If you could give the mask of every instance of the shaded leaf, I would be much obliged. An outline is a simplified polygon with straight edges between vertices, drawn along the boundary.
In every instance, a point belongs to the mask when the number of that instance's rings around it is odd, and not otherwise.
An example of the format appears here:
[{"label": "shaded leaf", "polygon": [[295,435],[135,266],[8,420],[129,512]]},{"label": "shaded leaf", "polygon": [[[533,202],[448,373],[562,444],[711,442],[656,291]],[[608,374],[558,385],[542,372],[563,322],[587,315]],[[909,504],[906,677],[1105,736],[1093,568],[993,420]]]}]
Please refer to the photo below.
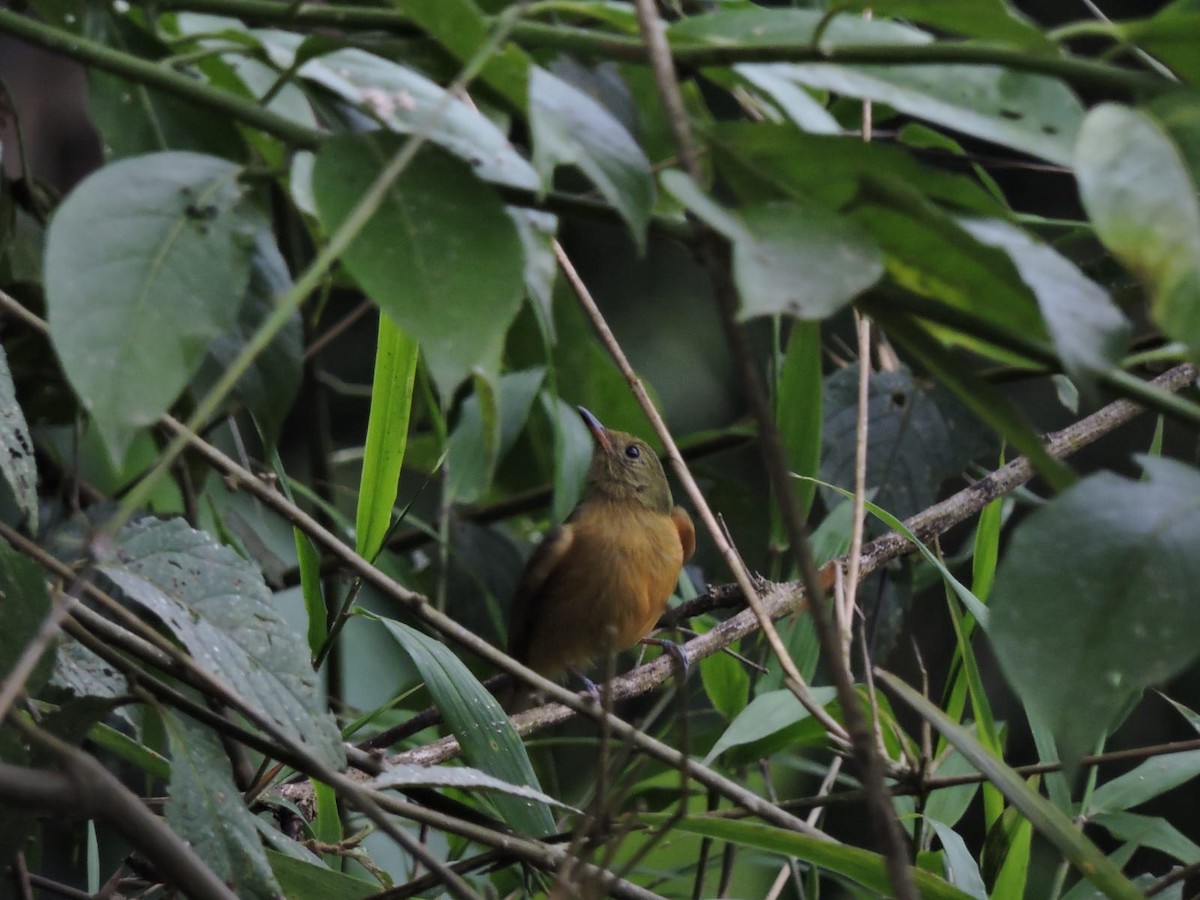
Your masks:
[{"label": "shaded leaf", "polygon": [[126,526],[118,536],[115,558],[100,563],[96,568],[132,600],[156,615],[187,648],[198,665],[230,686],[280,730],[324,764],[339,769],[345,765],[340,734],[321,697],[306,646],[272,606],[272,595],[258,570],[227,547],[219,545],[205,532],[193,530],[181,519],[163,521],[148,519]]},{"label": "shaded leaf", "polygon": [[381,888],[377,882],[367,881],[271,850],[265,850],[266,857],[284,895],[291,900],[326,900],[335,896],[341,900],[363,900],[378,893]]},{"label": "shaded leaf", "polygon": [[[51,611],[52,603],[41,568],[4,541],[0,541],[0,620],[5,624],[0,630],[0,683],[7,678]],[[55,648],[52,642],[37,662],[25,682],[26,692],[35,697],[50,678],[55,664]]]},{"label": "shaded leaf", "polygon": [[[233,391],[251,413],[265,440],[271,445],[276,441],[300,387],[303,357],[303,331],[300,315],[295,313],[236,382]],[[250,278],[237,322],[233,328],[212,343],[192,389],[199,396],[207,392],[241,353],[260,327],[276,308],[276,298],[292,286],[292,281],[285,262],[269,230],[264,230],[258,236],[251,264]]]},{"label": "shaded leaf", "polygon": [[263,218],[237,181],[241,169],[229,162],[189,152],[168,152],[124,160],[99,170],[77,187],[59,208],[47,233],[46,276],[49,333],[66,375],[96,423],[114,460],[121,459],[135,431],[156,421],[183,389],[214,339],[234,328],[249,277],[256,235],[263,229]]},{"label": "shaded leaf", "polygon": [[1031,22],[1004,0],[975,0],[967,4],[958,0],[848,0],[842,7],[849,11],[870,9],[875,16],[896,16],[952,33],[975,38],[1009,43],[1034,49],[1052,51],[1055,45]]},{"label": "shaded leaf", "polygon": [[784,314],[806,319],[823,319],[832,315],[877,281],[883,272],[882,257],[871,238],[859,224],[817,203],[767,202],[744,206],[736,212],[725,209],[700,191],[689,177],[675,169],[662,174],[663,187],[692,212],[732,242],[734,275],[741,303],[738,317],[744,320],[758,316]]},{"label": "shaded leaf", "polygon": [[449,787],[467,791],[478,790],[493,791],[516,797],[570,809],[571,807],[536,789],[502,780],[477,769],[461,766],[430,766],[389,762],[385,764],[383,772],[371,779],[370,784],[376,788]]},{"label": "shaded leaf", "polygon": [[992,604],[991,636],[1000,665],[1021,698],[1052,731],[1069,768],[1106,733],[1125,704],[1146,686],[1165,680],[1188,665],[1200,651],[1192,637],[1194,622],[1193,586],[1200,577],[1200,565],[1193,550],[1200,525],[1200,473],[1172,460],[1144,457],[1140,460],[1149,480],[1135,483],[1106,472],[1089,477],[1037,510],[1016,529],[997,578]]},{"label": "shaded leaf", "polygon": [[[902,520],[932,504],[943,481],[959,474],[987,444],[987,434],[956,400],[939,387],[924,387],[906,369],[892,372],[883,371],[870,374],[868,389],[868,433],[867,484],[877,504]],[[825,412],[822,429],[821,476],[824,481],[853,490],[854,482],[858,366],[851,364],[825,378],[823,404]],[[827,508],[833,506],[836,499],[827,489],[824,493]]]},{"label": "shaded leaf", "polygon": [[1187,865],[1200,862],[1200,847],[1163,818],[1146,816],[1123,812],[1090,815],[1089,822],[1103,827],[1119,840],[1134,842],[1139,846],[1150,847],[1167,854]]},{"label": "shaded leaf", "polygon": [[274,899],[282,894],[258,837],[254,817],[242,801],[241,794],[233,780],[230,764],[215,733],[172,710],[163,712],[163,721],[169,740],[172,759],[165,818],[172,830],[191,845],[202,861],[241,897]]},{"label": "shaded leaf", "polygon": [[123,675],[101,658],[74,639],[65,639],[58,645],[51,682],[52,686],[66,690],[78,697],[87,696],[109,698],[128,695],[130,691],[128,683]]},{"label": "shaded leaf", "polygon": [[1071,262],[1048,245],[1037,241],[1020,228],[1000,220],[961,220],[960,224],[975,238],[985,244],[1002,248],[1010,256],[1022,279],[1034,293],[1059,357],[1070,374],[1086,384],[1092,383],[1097,376],[1113,368],[1127,350],[1130,324],[1104,288],[1088,278]]},{"label": "shaded leaf", "polygon": [[654,201],[654,185],[649,163],[638,144],[620,122],[599,102],[561,78],[540,67],[534,66],[529,72],[529,122],[533,140],[533,162],[540,175],[542,189],[550,189],[555,169],[562,165],[571,165],[579,169],[597,188],[607,201],[620,211],[640,249],[644,249],[645,230]]},{"label": "shaded leaf", "polygon": [[[418,344],[444,401],[472,370],[496,374],[507,328],[517,313],[524,291],[521,243],[515,226],[496,195],[473,175],[467,165],[434,147],[424,146],[388,191],[383,203],[342,256],[343,262],[375,302]],[[398,152],[403,140],[395,135],[371,133],[333,137],[324,142],[317,156],[312,184],[323,226],[330,232],[341,226],[388,161]]]},{"label": "shaded leaf", "polygon": [[1183,156],[1161,125],[1147,113],[1114,104],[1103,104],[1090,111],[1080,132],[1074,160],[1082,201],[1101,241],[1145,283],[1150,293],[1153,316],[1168,335],[1186,343],[1195,351],[1200,344],[1200,202]]},{"label": "shaded leaf", "polygon": [[947,880],[977,900],[987,900],[988,894],[975,859],[961,837],[948,825],[933,818],[928,818],[929,824],[933,827],[944,850]]},{"label": "shaded leaf", "polygon": [[0,475],[8,485],[26,521],[26,529],[36,534],[38,518],[37,473],[32,442],[25,416],[17,400],[7,356],[4,349],[0,346]]}]

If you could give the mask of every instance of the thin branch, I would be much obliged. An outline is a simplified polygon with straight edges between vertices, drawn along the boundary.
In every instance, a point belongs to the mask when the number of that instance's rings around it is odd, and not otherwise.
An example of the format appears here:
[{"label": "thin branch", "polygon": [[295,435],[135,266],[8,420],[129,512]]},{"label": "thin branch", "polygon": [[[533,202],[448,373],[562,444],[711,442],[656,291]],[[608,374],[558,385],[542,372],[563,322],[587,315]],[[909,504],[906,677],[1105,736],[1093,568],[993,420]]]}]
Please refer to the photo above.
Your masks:
[{"label": "thin branch", "polygon": [[560,245],[555,243],[555,251],[560,267],[602,342],[622,373],[666,450],[665,457],[671,464],[710,535],[732,573],[748,604],[758,618],[759,625],[787,675],[786,684],[805,708],[819,721],[836,741],[844,744],[848,742],[846,731],[813,697],[771,621],[763,610],[753,578],[712,510],[682,457],[668,429],[620,346],[589,291]]},{"label": "thin branch", "polygon": [[52,588],[54,596],[51,608],[39,626],[37,631],[26,644],[20,656],[12,666],[0,686],[0,722],[6,717],[12,704],[23,691],[27,682],[50,643],[57,635],[63,621],[69,614],[75,602],[75,592],[78,588],[77,583],[67,592],[61,591],[61,585],[56,585]]},{"label": "thin branch", "polygon": [[93,757],[47,733],[18,716],[8,718],[32,741],[51,752],[63,765],[63,772],[25,768],[0,762],[0,795],[10,804],[86,816],[104,821],[126,839],[154,864],[160,875],[198,900],[236,900],[236,895],[204,864],[187,843],[175,834]]},{"label": "thin branch", "polygon": [[[771,487],[778,500],[791,551],[800,572],[821,651],[830,670],[842,710],[843,719],[868,796],[866,804],[880,849],[885,858],[889,881],[898,900],[918,900],[903,834],[888,792],[883,761],[875,745],[874,734],[862,712],[850,670],[848,654],[843,653],[837,632],[825,603],[821,581],[808,542],[805,525],[791,482],[787,458],[746,332],[738,317],[739,296],[732,279],[728,247],[723,237],[697,221],[701,236],[694,250],[707,269],[724,328],[759,434],[759,445]],[[687,174],[698,184],[704,181],[664,28],[654,0],[635,0],[639,23],[654,72],[657,88]],[[788,685],[797,690],[798,672],[780,641],[776,652],[789,675]],[[774,632],[752,589],[747,596],[769,640]]]}]

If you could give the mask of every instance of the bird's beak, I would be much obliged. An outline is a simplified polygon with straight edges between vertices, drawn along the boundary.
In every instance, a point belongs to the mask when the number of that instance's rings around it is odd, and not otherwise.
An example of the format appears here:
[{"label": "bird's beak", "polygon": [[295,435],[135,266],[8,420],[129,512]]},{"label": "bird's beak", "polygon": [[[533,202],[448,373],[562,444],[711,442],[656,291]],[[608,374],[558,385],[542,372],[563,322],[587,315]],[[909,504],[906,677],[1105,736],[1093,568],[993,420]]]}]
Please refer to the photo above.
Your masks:
[{"label": "bird's beak", "polygon": [[577,406],[577,409],[583,419],[585,424],[595,440],[600,447],[607,452],[612,448],[608,437],[607,431],[597,418],[588,410],[582,406]]}]

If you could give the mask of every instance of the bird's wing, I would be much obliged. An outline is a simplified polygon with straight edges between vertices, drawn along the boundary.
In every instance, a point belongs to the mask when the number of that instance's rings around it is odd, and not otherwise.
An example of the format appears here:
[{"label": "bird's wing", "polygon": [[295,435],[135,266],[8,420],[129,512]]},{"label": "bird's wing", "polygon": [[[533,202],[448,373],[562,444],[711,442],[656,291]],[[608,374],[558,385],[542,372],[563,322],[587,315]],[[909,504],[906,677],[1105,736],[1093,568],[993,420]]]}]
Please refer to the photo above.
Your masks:
[{"label": "bird's wing", "polygon": [[526,564],[514,595],[509,621],[508,646],[509,655],[524,663],[527,659],[531,625],[537,615],[543,589],[551,573],[563,559],[574,540],[575,530],[571,524],[565,523],[552,529],[535,549]]},{"label": "bird's wing", "polygon": [[683,550],[683,561],[687,561],[693,555],[696,545],[696,538],[695,529],[691,519],[686,510],[679,506],[675,506],[671,513],[671,517],[677,529]]}]

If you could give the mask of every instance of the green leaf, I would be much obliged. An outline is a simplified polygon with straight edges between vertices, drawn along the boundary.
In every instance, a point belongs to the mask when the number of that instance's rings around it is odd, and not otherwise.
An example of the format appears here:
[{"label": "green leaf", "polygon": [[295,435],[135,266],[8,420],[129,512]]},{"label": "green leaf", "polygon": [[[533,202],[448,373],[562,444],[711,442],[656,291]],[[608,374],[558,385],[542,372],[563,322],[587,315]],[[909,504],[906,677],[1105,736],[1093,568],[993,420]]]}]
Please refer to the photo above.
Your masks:
[{"label": "green leaf", "polygon": [[977,376],[919,326],[908,319],[880,306],[872,307],[872,314],[884,327],[890,337],[983,421],[1028,458],[1039,474],[1055,487],[1060,489],[1073,482],[1074,474],[1064,463],[1050,456],[1042,442],[1011,399],[997,388]]},{"label": "green leaf", "polygon": [[1122,812],[1142,804],[1195,778],[1200,772],[1200,750],[1152,757],[1146,760],[1130,771],[1097,787],[1088,804],[1088,814],[1096,814]]},{"label": "green leaf", "polygon": [[[315,839],[328,846],[338,845],[344,837],[341,816],[338,806],[336,791],[330,786],[316,779],[308,779],[312,786],[316,812],[312,824]],[[322,856],[323,862],[332,868],[340,867],[340,859],[335,853],[327,853]]]},{"label": "green leaf", "polygon": [[999,573],[992,603],[992,638],[998,661],[1019,696],[1054,733],[1068,769],[1106,733],[1123,707],[1146,686],[1164,681],[1185,668],[1200,651],[1192,637],[1194,621],[1193,587],[1200,576],[1200,567],[1193,549],[1200,523],[1200,473],[1176,461],[1141,457],[1148,481],[1134,482],[1106,472],[1088,477],[1033,513],[1015,531]]},{"label": "green leaf", "polygon": [[1026,232],[1002,220],[977,220],[960,220],[965,230],[982,243],[1003,249],[1011,258],[1022,279],[1034,293],[1051,338],[1066,370],[1077,380],[1085,384],[1093,384],[1097,376],[1115,367],[1127,350],[1130,328],[1128,321],[1104,288],[1084,276],[1075,265],[1048,245],[1035,240]]},{"label": "green leaf", "polygon": [[1200,348],[1200,218],[1200,203],[1184,157],[1159,122],[1144,112],[1109,103],[1098,106],[1089,113],[1080,132],[1074,161],[1082,201],[1101,241],[1143,281],[1151,295],[1152,315],[1170,337],[1186,342],[1194,351]]},{"label": "green leaf", "polygon": [[930,35],[917,29],[889,21],[864,19],[851,16],[838,16],[828,21],[824,12],[810,9],[772,9],[746,5],[683,18],[669,26],[668,37],[675,47],[702,45],[751,47],[756,45],[811,47],[820,27],[823,46],[835,46],[840,43],[883,44],[924,44],[931,40]]},{"label": "green leaf", "polygon": [[[0,683],[9,677],[14,666],[51,611],[51,601],[44,576],[39,566],[6,543],[0,540],[0,621],[4,621],[4,627],[0,629]],[[32,696],[37,696],[50,677],[55,665],[55,648],[52,643],[41,656],[25,682],[26,691]]]},{"label": "green leaf", "polygon": [[282,894],[258,837],[253,816],[242,801],[241,794],[233,780],[230,764],[215,733],[172,710],[165,710],[162,717],[169,740],[172,760],[165,819],[172,830],[190,844],[200,858],[241,897],[273,899]]},{"label": "green leaf", "polygon": [[[240,161],[246,157],[246,147],[232,118],[218,114],[168,91],[159,90],[106,72],[96,67],[87,69],[89,112],[101,135],[104,154],[107,159],[120,159],[158,151],[185,150]],[[87,16],[90,36],[105,43],[113,50],[152,60],[161,59],[169,54],[166,45],[136,25],[129,16],[113,14],[96,5]]]},{"label": "green leaf", "polygon": [[[482,180],[533,190],[540,184],[536,171],[512,145],[503,131],[481,112],[418,71],[363,50],[347,47],[301,62],[298,75],[362,109],[391,130],[404,135],[426,130],[430,140],[469,164]],[[275,64],[285,69],[294,65],[305,38],[299,34],[274,30],[254,31]]]},{"label": "green leaf", "polygon": [[540,175],[543,190],[551,188],[555,170],[561,165],[571,165],[579,169],[597,188],[603,197],[619,211],[627,223],[640,250],[645,248],[645,231],[654,202],[654,184],[648,161],[637,143],[622,124],[599,102],[561,78],[540,67],[533,66],[529,78],[529,121],[533,142],[533,162]]},{"label": "green leaf", "polygon": [[[706,765],[731,748],[752,747],[749,752],[740,754],[739,757],[760,758],[782,747],[795,747],[803,741],[824,737],[824,725],[816,721],[790,690],[781,689],[759,694],[736,717],[717,740],[705,758]],[[822,707],[834,701],[837,692],[831,687],[811,688],[812,698]],[[810,727],[803,727],[807,722]]]},{"label": "green leaf", "polygon": [[[461,745],[464,757],[471,766],[508,783],[541,791],[540,786],[525,749],[511,722],[495,699],[447,647],[410,627],[392,620],[376,617],[402,648],[418,670],[436,705]],[[528,801],[506,795],[495,797],[495,805],[507,822],[521,833],[539,837],[552,833],[556,828],[551,812],[544,803]]]},{"label": "green leaf", "polygon": [[1106,829],[1118,840],[1136,842],[1138,846],[1150,847],[1169,855],[1187,866],[1200,862],[1200,847],[1163,818],[1146,816],[1123,812],[1089,815],[1089,823],[1098,825]]},{"label": "green leaf", "polygon": [[593,453],[594,441],[575,408],[560,398],[551,398],[549,391],[543,391],[540,396],[547,415],[554,422],[555,434],[555,455],[554,488],[551,519],[554,524],[561,523],[577,505],[582,496],[586,475]]},{"label": "green leaf", "polygon": [[124,527],[117,538],[114,557],[98,564],[97,569],[129,598],[155,615],[187,648],[198,666],[225,682],[277,728],[322,763],[339,769],[345,765],[339,730],[322,700],[306,647],[272,605],[272,595],[257,568],[203,532],[191,529],[182,519],[165,521],[146,519]]},{"label": "green leaf", "polygon": [[733,268],[741,303],[738,317],[744,320],[758,316],[784,314],[806,319],[826,319],[873,285],[884,272],[881,254],[865,230],[855,222],[817,203],[765,202],[742,207],[737,213],[727,210],[703,193],[686,174],[672,169],[661,176],[664,188],[690,211],[731,241],[733,248]]},{"label": "green leaf", "polygon": [[1003,859],[993,885],[993,895],[997,897],[1023,897],[1027,891],[1033,828],[1029,819],[1015,815],[1015,810],[1009,810],[1013,815],[1002,816],[992,828],[1001,827],[1007,822],[1009,826],[1005,832]]},{"label": "green leaf", "polygon": [[967,4],[959,0],[849,0],[840,7],[848,11],[870,9],[875,16],[894,16],[933,27],[939,30],[968,37],[1013,44],[1035,50],[1054,50],[1054,44],[1031,22],[1004,0],[973,0]]},{"label": "green leaf", "polygon": [[1084,110],[1078,98],[1062,82],[1048,77],[984,65],[905,65],[887,66],[822,63],[777,64],[776,74],[809,88],[828,91],[837,95],[884,104],[904,114],[1062,165],[1070,165]]},{"label": "green leaf", "polygon": [[539,790],[500,779],[474,768],[463,766],[430,766],[389,762],[385,764],[382,772],[371,779],[369,784],[378,789],[423,787],[444,788],[454,788],[465,791],[482,790],[569,809],[573,808]]},{"label": "green leaf", "polygon": [[1196,43],[1200,38],[1200,10],[1188,0],[1166,5],[1155,15],[1147,19],[1113,23],[1112,28],[1123,41],[1134,45],[1166,63],[1181,79],[1194,85],[1200,81],[1200,61],[1195,52]]},{"label": "green leaf", "polygon": [[[420,345],[427,367],[445,402],[471,370],[497,374],[505,335],[519,308],[524,292],[522,253],[518,231],[494,192],[473,175],[468,165],[434,147],[425,146],[389,190],[382,204],[341,258],[364,289],[410,338]],[[333,137],[324,142],[316,158],[312,184],[323,226],[330,232],[340,226],[403,141],[384,132]]]},{"label": "green leaf", "polygon": [[[870,889],[890,896],[891,890],[884,859],[876,853],[832,841],[750,821],[694,816],[687,816],[672,822],[672,828],[787,857],[797,857],[811,864],[838,874]],[[911,874],[921,897],[927,900],[968,900],[969,895],[929,872],[913,868]],[[667,816],[642,814],[639,818],[652,826],[667,821]]]},{"label": "green leaf", "polygon": [[58,210],[48,231],[45,275],[50,336],[67,378],[100,429],[112,459],[119,462],[136,430],[154,423],[176,398],[202,360],[212,340],[234,328],[250,274],[255,238],[264,226],[263,216],[237,181],[241,169],[229,162],[189,152],[168,152],[125,160],[99,170],[75,189]]},{"label": "green leaf", "polygon": [[292,528],[296,547],[297,563],[308,626],[307,631],[307,639],[312,659],[316,660],[327,638],[329,611],[325,600],[320,568],[320,554],[311,538],[299,528]]},{"label": "green leaf", "polygon": [[391,526],[399,479],[407,443],[418,355],[418,345],[398,328],[389,317],[381,315],[379,319],[371,403],[359,491],[356,524],[356,553],[368,560],[375,559]]},{"label": "green leaf", "polygon": [[265,854],[277,880],[283,895],[291,900],[324,900],[335,897],[341,900],[363,900],[378,893],[380,889],[379,883],[364,880],[304,861],[277,851],[266,849]]},{"label": "green leaf", "polygon": [[[745,709],[750,687],[750,677],[742,663],[730,654],[721,652],[713,654],[701,660],[698,665],[705,692],[713,706],[727,721],[731,721]],[[693,619],[693,627],[700,633],[706,633],[712,626],[711,618]],[[736,651],[739,647],[735,644],[731,649]]]},{"label": "green leaf", "polygon": [[[865,142],[858,136],[812,134],[787,125],[764,123],[722,122],[706,128],[719,170],[744,203],[778,198],[780,193],[794,198],[821,202],[840,210],[855,199],[863,185],[887,183],[897,192],[908,188],[910,197],[918,197],[959,210],[984,215],[1003,215],[1006,208],[969,176],[920,163],[916,155],[890,143]],[[743,66],[738,69],[767,69],[771,66]],[[861,223],[870,227],[868,218]]]},{"label": "green leaf", "polygon": [[977,864],[962,838],[951,826],[932,818],[926,818],[936,833],[945,853],[946,872],[949,882],[977,900],[987,900],[988,895]]},{"label": "green leaf", "polygon": [[18,402],[5,350],[0,346],[0,474],[11,490],[14,498],[25,519],[25,528],[32,533],[37,533],[38,514],[37,473],[32,443],[25,416]]},{"label": "green leaf", "polygon": [[[301,384],[303,357],[303,329],[299,313],[293,315],[234,385],[233,393],[249,410],[268,445],[274,444],[292,407]],[[198,397],[205,395],[241,352],[261,325],[275,309],[277,297],[291,287],[292,281],[285,262],[268,229],[258,235],[248,284],[237,322],[232,330],[220,336],[210,345],[208,354],[192,386],[192,393]]]},{"label": "green leaf", "polygon": [[[868,434],[867,485],[876,503],[902,519],[932,505],[943,482],[959,475],[987,443],[987,434],[959,403],[942,388],[924,388],[907,369],[870,373],[868,387]],[[858,365],[841,367],[824,381],[824,414],[820,477],[829,483],[852,489],[855,482],[855,437],[857,418]],[[825,491],[826,506],[831,508],[836,497]]]},{"label": "green leaf", "polygon": [[1138,900],[1142,895],[1100,851],[1079,831],[1070,818],[1058,810],[1024,781],[1020,775],[977,742],[966,729],[950,720],[938,708],[922,695],[890,673],[879,671],[876,676],[893,693],[900,697],[930,723],[991,782],[1054,847],[1091,882],[1105,891],[1107,896],[1124,900]]},{"label": "green leaf", "polygon": [[449,492],[455,502],[466,503],[475,502],[489,489],[496,467],[511,448],[528,420],[530,409],[545,376],[545,369],[537,368],[503,375],[497,386],[495,402],[496,408],[484,416],[477,391],[463,403],[458,423],[450,437],[447,464],[449,472]]}]

